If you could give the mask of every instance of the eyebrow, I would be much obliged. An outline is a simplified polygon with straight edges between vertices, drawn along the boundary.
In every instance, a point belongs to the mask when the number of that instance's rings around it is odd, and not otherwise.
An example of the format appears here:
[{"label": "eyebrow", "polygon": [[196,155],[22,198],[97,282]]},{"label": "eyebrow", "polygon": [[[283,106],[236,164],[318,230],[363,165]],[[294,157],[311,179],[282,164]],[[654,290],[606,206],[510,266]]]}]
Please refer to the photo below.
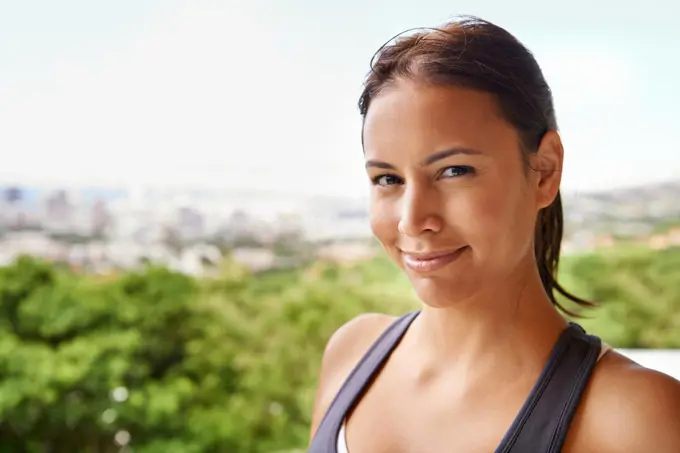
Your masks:
[{"label": "eyebrow", "polygon": [[[436,152],[428,156],[421,162],[421,166],[428,166],[436,162],[455,155],[482,155],[481,151],[475,149],[463,147],[454,147],[442,151]],[[394,166],[388,163],[376,160],[369,160],[365,163],[366,168],[372,167],[374,168],[395,170]]]}]

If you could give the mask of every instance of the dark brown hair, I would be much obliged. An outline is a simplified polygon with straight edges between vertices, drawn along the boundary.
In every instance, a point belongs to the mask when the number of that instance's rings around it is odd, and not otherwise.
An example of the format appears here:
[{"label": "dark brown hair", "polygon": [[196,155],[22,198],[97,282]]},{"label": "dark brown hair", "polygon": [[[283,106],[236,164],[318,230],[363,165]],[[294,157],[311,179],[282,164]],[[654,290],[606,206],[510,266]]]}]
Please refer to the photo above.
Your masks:
[{"label": "dark brown hair", "polygon": [[[360,113],[364,119],[372,100],[384,89],[400,79],[409,78],[437,85],[449,85],[477,90],[492,94],[496,98],[500,115],[517,130],[524,162],[529,169],[529,154],[536,152],[543,137],[549,130],[558,130],[552,93],[537,62],[530,51],[512,35],[501,27],[476,17],[464,16],[439,28],[413,29],[410,35],[402,33],[380,48],[371,61],[371,70],[367,76],[359,102]],[[557,275],[563,231],[563,215],[561,197],[559,193],[552,204],[539,212],[535,232],[535,256],[542,284],[552,303],[566,313],[576,315],[557,302],[557,292],[580,306],[587,307],[593,304],[570,293],[557,282]]]}]

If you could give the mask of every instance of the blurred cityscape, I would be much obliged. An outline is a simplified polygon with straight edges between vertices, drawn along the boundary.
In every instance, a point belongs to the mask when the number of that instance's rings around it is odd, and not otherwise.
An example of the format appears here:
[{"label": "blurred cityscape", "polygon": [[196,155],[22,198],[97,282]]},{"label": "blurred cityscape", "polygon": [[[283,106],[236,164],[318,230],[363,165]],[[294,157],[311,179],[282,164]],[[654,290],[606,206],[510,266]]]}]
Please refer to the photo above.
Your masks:
[{"label": "blurred cityscape", "polygon": [[[317,198],[248,191],[85,188],[72,189],[19,187],[0,187],[0,265],[8,264],[21,255],[28,254],[65,264],[77,270],[99,273],[131,268],[147,262],[153,262],[190,275],[205,274],[216,268],[226,254],[255,271],[296,265],[307,259],[323,257],[338,261],[371,258],[377,251],[369,229],[367,202],[361,199]],[[620,241],[634,242],[653,248],[666,248],[680,243],[680,180],[637,187],[600,192],[564,194],[565,228],[564,253],[577,253],[611,246]]]}]

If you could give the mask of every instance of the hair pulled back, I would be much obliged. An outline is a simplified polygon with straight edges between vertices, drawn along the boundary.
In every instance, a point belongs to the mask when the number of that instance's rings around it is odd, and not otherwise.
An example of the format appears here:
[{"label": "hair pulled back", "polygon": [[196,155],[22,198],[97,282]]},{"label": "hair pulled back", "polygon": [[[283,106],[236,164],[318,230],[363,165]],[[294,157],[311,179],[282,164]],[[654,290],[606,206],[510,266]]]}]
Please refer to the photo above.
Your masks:
[{"label": "hair pulled back", "polygon": [[[558,130],[552,93],[537,62],[531,52],[509,32],[494,24],[476,17],[464,16],[446,24],[440,28],[420,28],[401,33],[380,48],[371,61],[371,70],[367,76],[358,105],[361,115],[365,117],[371,102],[384,89],[400,79],[409,78],[437,85],[448,85],[472,89],[491,94],[495,97],[500,114],[518,133],[523,160],[529,170],[529,154],[536,153],[543,137],[548,131]],[[593,304],[570,293],[557,282],[557,275],[563,231],[563,213],[560,192],[552,204],[538,212],[535,230],[535,256],[542,284],[552,303],[567,314],[575,315],[558,302],[557,293],[581,306],[587,307]]]}]

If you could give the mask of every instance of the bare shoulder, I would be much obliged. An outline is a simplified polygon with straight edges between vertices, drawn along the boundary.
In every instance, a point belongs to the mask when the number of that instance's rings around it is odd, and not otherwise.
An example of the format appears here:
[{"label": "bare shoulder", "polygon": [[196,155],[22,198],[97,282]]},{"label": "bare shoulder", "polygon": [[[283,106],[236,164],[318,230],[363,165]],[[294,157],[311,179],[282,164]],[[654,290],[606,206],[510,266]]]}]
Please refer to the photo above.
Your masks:
[{"label": "bare shoulder", "polygon": [[320,376],[316,394],[311,427],[311,436],[315,433],[320,422],[338,391],[353,369],[371,346],[378,338],[397,318],[389,315],[373,313],[368,313],[357,316],[340,327],[331,337],[327,343],[322,360]]},{"label": "bare shoulder", "polygon": [[665,453],[680,452],[680,382],[666,374],[646,368],[613,350],[602,358],[595,370],[574,423],[573,447],[570,451],[595,451],[603,453],[634,452],[646,452]]}]

